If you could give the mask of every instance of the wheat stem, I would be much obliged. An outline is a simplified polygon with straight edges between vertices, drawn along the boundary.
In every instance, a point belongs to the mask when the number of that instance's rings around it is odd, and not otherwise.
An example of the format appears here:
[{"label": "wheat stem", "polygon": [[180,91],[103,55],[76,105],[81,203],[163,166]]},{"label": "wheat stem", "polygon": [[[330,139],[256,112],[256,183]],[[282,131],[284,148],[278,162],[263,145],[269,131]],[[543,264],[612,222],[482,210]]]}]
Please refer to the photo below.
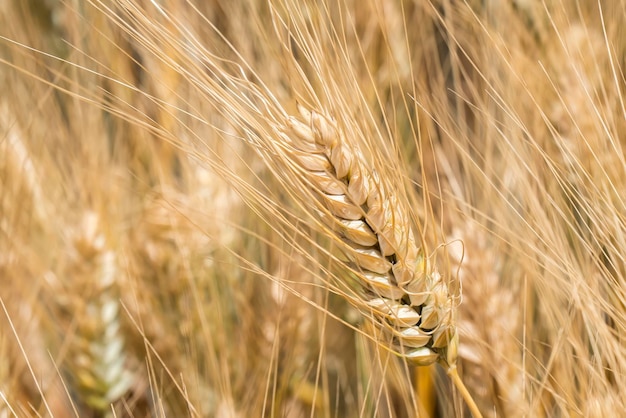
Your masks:
[{"label": "wheat stem", "polygon": [[482,415],[477,406],[475,402],[459,375],[456,365],[448,366],[447,373],[451,379],[454,385],[460,393],[467,405],[474,418],[482,418]]}]

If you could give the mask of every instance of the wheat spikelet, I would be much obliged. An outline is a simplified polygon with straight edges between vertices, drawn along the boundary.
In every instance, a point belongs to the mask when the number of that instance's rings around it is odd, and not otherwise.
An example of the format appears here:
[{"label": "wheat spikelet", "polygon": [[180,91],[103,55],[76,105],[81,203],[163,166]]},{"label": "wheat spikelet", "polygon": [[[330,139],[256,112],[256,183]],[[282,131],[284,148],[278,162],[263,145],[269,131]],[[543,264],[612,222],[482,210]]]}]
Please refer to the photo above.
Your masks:
[{"label": "wheat spikelet", "polygon": [[[136,218],[124,252],[129,261],[129,283],[135,290],[124,293],[121,297],[133,324],[125,329],[129,348],[135,350],[135,356],[147,356],[154,359],[150,367],[152,376],[167,373],[174,376],[188,376],[184,383],[188,385],[186,396],[196,398],[196,392],[202,391],[201,401],[194,404],[196,412],[203,416],[213,416],[215,412],[215,388],[207,384],[218,379],[208,378],[194,371],[198,366],[196,361],[178,353],[182,346],[189,352],[209,351],[209,343],[201,337],[205,331],[201,323],[206,320],[211,328],[209,334],[220,335],[219,327],[224,325],[222,321],[210,319],[209,314],[219,310],[212,305],[210,283],[215,277],[213,269],[207,268],[210,251],[215,251],[215,243],[209,240],[206,235],[193,226],[198,220],[187,219],[191,198],[164,187],[157,195],[146,194],[142,203],[144,207]],[[175,416],[188,413],[186,402],[179,390],[158,394],[164,405],[165,414]],[[150,341],[150,348],[146,351],[143,339]],[[159,357],[168,360],[164,365],[158,361]],[[161,382],[156,381],[153,386],[160,388]],[[194,200],[198,206],[202,203]],[[191,384],[192,375],[195,381]],[[207,352],[202,354],[209,357]]]},{"label": "wheat spikelet", "polygon": [[[67,361],[67,370],[81,401],[94,410],[104,412],[108,410],[111,404],[119,399],[126,393],[133,383],[133,376],[127,368],[127,361],[125,353],[125,340],[120,329],[120,306],[116,292],[116,280],[119,273],[115,253],[107,247],[107,242],[101,231],[98,216],[92,212],[87,212],[71,240],[70,260],[64,274],[67,284],[60,292],[57,302],[59,308],[61,331],[69,334]],[[60,279],[53,282],[60,286]],[[68,332],[73,328],[75,333]]]},{"label": "wheat spikelet", "polygon": [[346,142],[332,120],[316,112],[310,112],[300,105],[301,120],[293,117],[287,120],[283,134],[293,148],[294,158],[328,212],[321,215],[324,221],[343,241],[342,250],[349,264],[354,267],[367,297],[366,304],[385,325],[386,329],[393,335],[399,349],[407,359],[418,365],[428,365],[440,360],[450,365],[455,363],[457,347],[454,304],[446,283],[436,269],[429,266],[423,251],[417,244],[402,201],[388,188],[376,172],[369,168],[362,154]]},{"label": "wheat spikelet", "polygon": [[502,283],[502,268],[503,262],[493,247],[488,245],[485,234],[469,223],[465,228],[453,230],[453,239],[463,239],[465,250],[462,249],[459,241],[449,241],[459,243],[449,247],[450,259],[454,266],[459,269],[459,279],[465,284],[463,296],[465,300],[459,311],[458,331],[462,343],[459,348],[459,359],[465,380],[482,411],[492,412],[492,416],[521,416],[524,411],[523,374],[520,365],[522,361],[520,319],[521,315],[520,308],[516,301],[521,299],[517,290]]}]

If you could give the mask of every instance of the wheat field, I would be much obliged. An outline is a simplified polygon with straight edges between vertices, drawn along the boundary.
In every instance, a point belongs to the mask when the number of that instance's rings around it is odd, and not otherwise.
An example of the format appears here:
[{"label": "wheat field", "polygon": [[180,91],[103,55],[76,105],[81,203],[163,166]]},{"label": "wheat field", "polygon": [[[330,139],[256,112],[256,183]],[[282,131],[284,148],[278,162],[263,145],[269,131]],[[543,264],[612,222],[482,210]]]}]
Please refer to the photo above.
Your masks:
[{"label": "wheat field", "polygon": [[626,224],[626,1],[580,0],[205,0],[4,0],[0,8],[0,417],[482,417],[618,417],[626,411]]}]

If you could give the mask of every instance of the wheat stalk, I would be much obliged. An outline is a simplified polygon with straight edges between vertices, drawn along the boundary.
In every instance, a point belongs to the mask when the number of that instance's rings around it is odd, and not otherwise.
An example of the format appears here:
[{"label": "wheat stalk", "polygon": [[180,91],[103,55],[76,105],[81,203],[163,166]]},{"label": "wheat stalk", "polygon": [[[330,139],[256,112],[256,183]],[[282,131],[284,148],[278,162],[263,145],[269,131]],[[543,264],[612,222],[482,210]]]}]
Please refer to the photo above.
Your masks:
[{"label": "wheat stalk", "polygon": [[10,376],[9,359],[6,338],[4,332],[0,332],[0,418],[8,417],[11,409],[10,400]]}]

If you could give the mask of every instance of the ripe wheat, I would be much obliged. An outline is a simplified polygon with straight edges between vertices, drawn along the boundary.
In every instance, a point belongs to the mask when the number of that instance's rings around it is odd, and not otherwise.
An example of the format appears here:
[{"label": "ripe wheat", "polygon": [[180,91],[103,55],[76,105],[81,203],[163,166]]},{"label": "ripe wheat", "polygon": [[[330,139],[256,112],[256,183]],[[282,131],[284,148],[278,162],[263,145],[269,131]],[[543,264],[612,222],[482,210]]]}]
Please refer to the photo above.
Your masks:
[{"label": "ripe wheat", "polygon": [[101,233],[97,215],[89,212],[84,218],[77,233],[73,237],[70,250],[71,261],[64,275],[65,279],[61,285],[60,280],[54,282],[61,287],[57,301],[60,321],[56,322],[60,331],[74,328],[76,334],[69,336],[67,370],[82,402],[96,410],[105,412],[110,408],[110,404],[121,398],[133,384],[134,380],[127,367],[127,358],[125,354],[125,340],[120,328],[120,306],[116,292],[116,277],[119,273],[115,254],[107,245],[104,235]]},{"label": "ripe wheat", "polygon": [[322,203],[332,216],[321,214],[325,223],[343,240],[342,250],[358,276],[366,294],[366,305],[383,323],[387,331],[394,336],[399,350],[407,359],[418,365],[429,365],[439,360],[451,366],[456,360],[458,339],[456,334],[454,299],[437,269],[430,266],[422,248],[418,246],[406,211],[401,200],[367,164],[363,155],[357,149],[350,147],[333,121],[319,113],[311,112],[300,106],[302,120],[292,117],[286,121],[285,133],[293,148],[293,154]]},{"label": "ripe wheat", "polygon": [[[0,400],[22,415],[45,414],[42,402],[50,404],[49,416],[70,416],[68,403],[78,403],[77,415],[101,414],[126,389],[163,410],[133,408],[133,415],[196,415],[339,416],[414,416],[427,396],[412,382],[407,362],[387,362],[393,351],[416,365],[441,362],[459,387],[455,358],[482,411],[500,416],[606,416],[624,408],[625,262],[623,100],[624,12],[616,2],[454,2],[322,1],[146,2],[118,0],[78,2],[3,2],[0,6],[0,102],[0,148],[8,150],[0,159],[0,252],[13,249],[16,261],[0,268],[10,286],[0,286],[0,299],[32,311],[24,316],[14,308],[5,318],[18,325],[39,317],[38,304],[59,308],[53,328],[63,339],[60,351],[47,346],[39,326],[0,335],[0,351],[11,363],[0,361]],[[213,200],[180,211],[192,228],[159,216],[136,225],[153,195],[170,186],[186,198],[196,194],[187,177],[187,160],[200,161],[229,184],[245,204],[232,218],[233,206]],[[37,382],[48,379],[37,353],[51,353],[69,392],[57,397],[55,384],[23,385],[16,358],[31,365]],[[343,296],[375,320],[360,329],[360,335],[377,340],[385,353],[354,348],[354,317],[332,303]],[[449,266],[437,261],[424,244],[430,235],[451,236],[460,229],[468,257],[450,252]],[[102,195],[112,208],[100,220],[90,214],[67,248],[54,244],[67,238],[63,214],[87,212]],[[143,358],[149,343],[147,360],[164,359],[163,364],[149,365],[150,391],[124,373],[124,356]],[[121,269],[143,294],[137,297],[125,289],[122,302],[136,327],[118,327],[125,314],[119,311],[117,274]],[[411,213],[410,197],[392,177],[419,180],[425,213]],[[448,402],[448,385],[437,385],[437,409],[443,416],[463,415],[458,403]],[[290,118],[280,104],[295,98],[319,110]],[[41,278],[54,271],[58,287],[40,296]],[[457,283],[463,280],[466,291],[457,326]],[[99,177],[120,186],[121,195],[115,200]],[[383,169],[394,152],[407,163]],[[173,195],[164,194],[163,214],[172,212]],[[227,218],[214,233],[205,218]],[[119,232],[120,245],[104,238],[103,230]],[[310,223],[317,225],[319,243],[307,235]],[[199,230],[211,240],[188,245]],[[440,224],[440,230],[417,224],[415,218]],[[284,204],[286,194],[308,217]],[[480,230],[466,229],[463,212]],[[23,354],[15,349],[18,339],[28,343]],[[116,261],[118,255],[129,261],[127,270]]]}]

